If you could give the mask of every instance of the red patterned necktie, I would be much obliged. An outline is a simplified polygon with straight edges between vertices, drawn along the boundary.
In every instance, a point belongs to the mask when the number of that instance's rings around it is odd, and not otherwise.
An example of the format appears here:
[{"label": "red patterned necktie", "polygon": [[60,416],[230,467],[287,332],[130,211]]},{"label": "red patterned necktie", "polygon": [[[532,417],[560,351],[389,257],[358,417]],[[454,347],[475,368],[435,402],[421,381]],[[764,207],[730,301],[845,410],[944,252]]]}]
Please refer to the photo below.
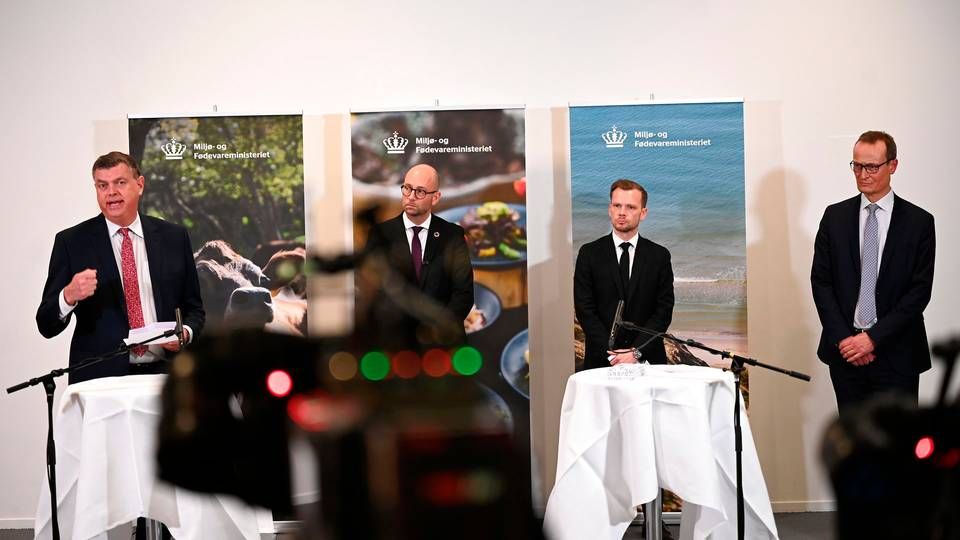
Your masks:
[{"label": "red patterned necktie", "polygon": [[419,234],[423,227],[417,226],[413,226],[412,246],[411,255],[417,281],[419,282],[421,274],[422,264],[422,246]]},{"label": "red patterned necktie", "polygon": [[[121,265],[123,286],[130,329],[144,327],[144,322],[140,297],[138,277],[132,243],[128,228],[120,228],[123,239],[121,245]],[[138,346],[131,349],[136,356],[143,356],[147,350],[147,346]]]}]

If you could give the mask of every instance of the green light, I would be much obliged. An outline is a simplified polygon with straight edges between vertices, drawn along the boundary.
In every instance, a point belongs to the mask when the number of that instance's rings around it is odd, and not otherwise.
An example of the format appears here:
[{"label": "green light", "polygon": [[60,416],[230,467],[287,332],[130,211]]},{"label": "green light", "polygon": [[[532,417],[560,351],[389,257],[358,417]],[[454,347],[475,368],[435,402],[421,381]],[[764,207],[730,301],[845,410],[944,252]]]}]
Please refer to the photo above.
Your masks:
[{"label": "green light", "polygon": [[377,351],[372,351],[365,354],[362,358],[360,364],[360,370],[364,377],[372,381],[376,381],[383,380],[388,374],[390,370],[390,365],[389,358],[383,352]]},{"label": "green light", "polygon": [[483,361],[481,353],[476,349],[470,346],[466,346],[459,349],[454,353],[452,361],[454,370],[459,374],[469,376],[476,374],[481,369]]}]

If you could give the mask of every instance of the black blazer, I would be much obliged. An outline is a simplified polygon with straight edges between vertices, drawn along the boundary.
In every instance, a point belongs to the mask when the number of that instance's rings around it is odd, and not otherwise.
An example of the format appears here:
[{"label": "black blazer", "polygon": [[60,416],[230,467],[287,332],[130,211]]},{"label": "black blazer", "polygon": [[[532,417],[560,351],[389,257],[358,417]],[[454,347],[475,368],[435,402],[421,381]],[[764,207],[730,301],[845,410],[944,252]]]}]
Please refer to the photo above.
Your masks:
[{"label": "black blazer", "polygon": [[[582,246],[577,257],[574,279],[575,312],[586,336],[584,369],[608,367],[607,355],[609,335],[619,300],[626,299],[622,320],[664,333],[671,323],[674,303],[673,276],[670,254],[666,248],[642,237],[638,241],[629,283],[624,286],[619,275],[619,257],[610,233]],[[666,363],[667,359],[662,338],[656,338],[642,348],[643,358],[651,363]],[[650,337],[620,328],[617,334],[616,348],[637,347],[647,341]]]},{"label": "black blazer", "polygon": [[[121,278],[109,237],[105,218],[102,214],[56,234],[41,302],[36,315],[37,327],[45,338],[55,337],[68,326],[71,317],[76,316],[76,324],[71,342],[69,361],[71,365],[89,357],[109,352],[123,345],[122,340],[130,332]],[[188,234],[185,227],[140,214],[158,321],[171,321],[175,319],[174,309],[180,307],[184,325],[190,325],[195,340],[199,336],[205,319],[197,275]],[[93,296],[82,300],[64,321],[59,319],[59,294],[76,273],[88,268],[97,269],[97,288]],[[129,356],[121,355],[70,374],[70,383],[102,377],[127,375],[129,367]]]},{"label": "black blazer", "polygon": [[[405,284],[405,291],[391,295],[380,291],[367,325],[373,325],[375,336],[380,345],[395,350],[402,348],[421,350],[433,346],[451,346],[465,343],[466,339],[463,323],[474,303],[473,274],[469,252],[462,227],[433,214],[423,251],[423,262],[420,280],[416,279],[410,249],[401,215],[379,224],[370,233],[365,252],[384,255],[389,267]],[[441,327],[449,328],[450,332],[437,333]],[[381,276],[385,281],[389,276]]]},{"label": "black blazer", "polygon": [[[931,297],[934,270],[935,244],[934,218],[930,213],[895,195],[889,228],[883,250],[876,288],[877,323],[867,332],[876,345],[875,353],[879,362],[889,362],[894,369],[902,373],[920,373],[930,368],[931,363],[923,316],[923,312]],[[861,271],[859,227],[860,195],[829,206],[823,215],[815,241],[815,249],[811,273],[813,296],[823,328],[817,353],[822,362],[829,364],[844,364],[837,345],[843,339],[854,334],[853,320],[859,293]]]}]

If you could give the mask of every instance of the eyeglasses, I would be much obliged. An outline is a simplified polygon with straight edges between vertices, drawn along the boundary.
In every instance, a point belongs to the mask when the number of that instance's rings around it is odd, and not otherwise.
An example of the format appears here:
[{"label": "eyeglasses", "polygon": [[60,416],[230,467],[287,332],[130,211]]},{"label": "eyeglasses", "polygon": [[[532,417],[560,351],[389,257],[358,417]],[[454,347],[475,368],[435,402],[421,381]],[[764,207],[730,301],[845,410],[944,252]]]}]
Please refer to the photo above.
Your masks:
[{"label": "eyeglasses", "polygon": [[883,163],[875,164],[871,164],[859,163],[855,161],[851,161],[849,164],[851,168],[856,174],[860,174],[864,170],[869,174],[873,174],[877,173],[882,166],[893,160],[889,159]]},{"label": "eyeglasses", "polygon": [[424,198],[427,195],[436,193],[440,190],[427,191],[422,188],[414,188],[405,184],[401,186],[401,191],[404,196],[410,196],[412,192],[415,199],[419,200]]}]

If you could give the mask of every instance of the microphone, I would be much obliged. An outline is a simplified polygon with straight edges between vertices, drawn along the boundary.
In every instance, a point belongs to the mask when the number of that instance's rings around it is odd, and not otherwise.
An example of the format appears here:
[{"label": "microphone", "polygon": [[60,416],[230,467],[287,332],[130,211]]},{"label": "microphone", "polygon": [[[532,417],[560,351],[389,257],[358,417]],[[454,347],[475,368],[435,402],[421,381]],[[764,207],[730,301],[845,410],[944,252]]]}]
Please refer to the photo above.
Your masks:
[{"label": "microphone", "polygon": [[178,306],[175,310],[175,318],[176,322],[175,331],[178,339],[179,345],[181,349],[184,347],[183,326],[181,315],[181,311]]},{"label": "microphone", "polygon": [[624,301],[621,299],[618,303],[615,314],[608,341],[608,350],[615,350],[615,342],[617,333],[622,323],[622,317],[624,306]]}]

